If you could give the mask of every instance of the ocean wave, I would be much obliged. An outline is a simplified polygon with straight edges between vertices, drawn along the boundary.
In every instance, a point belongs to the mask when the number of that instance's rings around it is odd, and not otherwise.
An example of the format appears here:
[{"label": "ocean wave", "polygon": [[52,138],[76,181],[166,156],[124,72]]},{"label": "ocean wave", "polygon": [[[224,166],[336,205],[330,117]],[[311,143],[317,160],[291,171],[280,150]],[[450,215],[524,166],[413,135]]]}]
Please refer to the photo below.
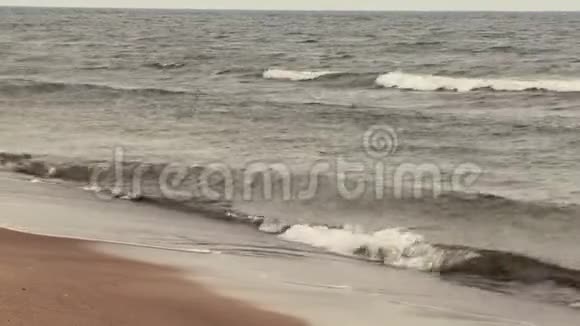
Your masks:
[{"label": "ocean wave", "polygon": [[445,277],[460,276],[470,276],[498,282],[516,282],[528,285],[533,285],[543,283],[551,283],[558,286],[580,290],[580,271],[566,268],[530,257],[516,253],[482,249],[463,246],[454,246],[428,243],[422,235],[403,228],[393,228],[371,233],[364,233],[351,227],[339,228],[330,228],[325,226],[293,225],[278,237],[285,240],[309,245],[342,255],[359,257],[393,267],[419,270],[425,272],[437,273]]},{"label": "ocean wave", "polygon": [[[171,209],[200,213],[207,217],[234,223],[247,225],[259,231],[277,236],[286,241],[304,244],[335,254],[361,259],[391,267],[410,269],[436,274],[446,277],[457,277],[472,276],[487,280],[502,282],[518,282],[524,284],[536,284],[548,282],[563,287],[580,290],[580,271],[571,269],[513,252],[490,250],[472,247],[431,243],[415,229],[403,228],[389,228],[374,232],[367,232],[357,227],[345,225],[303,224],[290,223],[281,219],[258,215],[247,214],[234,208],[231,202],[201,197],[186,198],[186,200],[168,199],[161,194],[147,187],[147,180],[143,180],[142,191],[138,193],[131,192],[130,188],[119,188],[115,178],[118,174],[112,169],[99,171],[100,181],[99,186],[89,186],[95,170],[101,168],[105,162],[72,162],[44,157],[36,157],[30,154],[4,153],[0,152],[0,165],[8,168],[13,171],[43,178],[55,178],[79,182],[84,190],[93,192],[113,198],[153,204]],[[517,202],[498,196],[482,194],[450,194],[440,198],[446,206],[469,205],[473,210],[474,204],[480,209],[490,206],[519,206]],[[166,165],[152,163],[147,171],[143,170],[142,178],[150,178],[151,184],[158,185],[158,178]],[[123,171],[133,171],[143,165],[139,162],[125,162],[122,166]],[[130,173],[120,173],[130,177]],[[197,182],[195,177],[192,182]],[[220,184],[219,179],[215,184]],[[127,182],[131,186],[135,185]]]},{"label": "ocean wave", "polygon": [[391,72],[384,74],[374,73],[327,71],[298,71],[290,70],[270,69],[263,72],[262,77],[266,79],[297,82],[308,81],[315,81],[320,82],[325,81],[344,80],[344,85],[353,87],[372,86],[405,90],[423,91],[427,92],[438,91],[464,92],[479,91],[522,92],[526,91],[545,92],[580,92],[580,79],[532,79],[470,78],[452,77],[422,74],[413,74],[401,72]]},{"label": "ocean wave", "polygon": [[460,78],[415,74],[409,74],[401,72],[392,72],[380,76],[375,80],[379,86],[387,88],[396,88],[405,90],[428,91],[446,91],[465,92],[481,90],[504,91],[509,91],[513,92],[522,91],[542,91],[565,92],[580,92],[580,80],[552,80],[548,79],[528,80],[506,79],[489,79],[467,78]]},{"label": "ocean wave", "polygon": [[319,72],[311,71],[295,71],[289,70],[271,69],[267,69],[263,74],[263,78],[268,79],[279,80],[300,81],[304,81],[315,80],[321,77],[328,75],[340,74],[340,72],[326,71],[317,71]]},{"label": "ocean wave", "polygon": [[367,88],[376,87],[376,73],[358,72],[347,72],[325,71],[314,72],[308,71],[271,70],[268,70],[264,72],[262,77],[266,79],[299,82],[314,82],[322,84],[324,86],[350,88]]},{"label": "ocean wave", "polygon": [[446,276],[459,275],[477,276],[482,278],[499,282],[516,282],[524,284],[537,284],[549,282],[559,286],[580,290],[580,271],[563,267],[556,264],[547,262],[521,254],[496,250],[490,250],[475,248],[471,248],[460,246],[436,245],[439,249],[449,252],[469,250],[476,254],[468,259],[455,261],[451,264],[443,264],[438,271],[441,274]]},{"label": "ocean wave", "polygon": [[184,90],[178,90],[159,88],[147,88],[115,86],[95,83],[74,83],[54,81],[46,81],[19,79],[0,79],[0,94],[12,96],[35,94],[42,94],[62,92],[104,92],[127,93],[132,93],[140,95],[166,95],[187,94],[188,92]]},{"label": "ocean wave", "polygon": [[[123,171],[122,175],[127,179],[122,181],[132,181],[136,168],[145,169],[146,174],[138,174],[146,181],[151,181],[151,185],[159,188],[159,178],[170,167],[171,163],[150,163],[139,161],[129,161],[119,162],[115,165],[108,161],[96,161],[76,160],[64,157],[41,156],[24,153],[0,152],[0,165],[16,172],[42,178],[55,178],[72,181],[91,182],[91,177],[96,171],[102,177],[116,178],[115,169],[120,167]],[[545,215],[567,219],[577,215],[580,207],[572,203],[562,204],[537,201],[526,201],[516,200],[489,193],[475,192],[460,192],[448,191],[433,197],[427,196],[420,201],[420,205],[431,210],[445,207],[445,212],[463,212],[469,209],[500,214],[534,217]],[[376,200],[373,195],[361,197],[354,201],[343,198],[339,192],[335,178],[332,173],[328,175],[321,175],[318,181],[318,190],[315,198],[307,202],[311,208],[322,209],[329,204],[339,207],[343,205],[362,210],[377,210],[389,205],[394,208],[407,210],[418,205],[417,201],[411,197],[386,197],[381,200]],[[214,183],[221,186],[214,189],[221,197],[233,200],[243,193],[245,172],[243,169],[231,171],[235,181],[234,197],[224,195],[223,180],[216,177]],[[188,169],[184,174],[188,177],[180,182],[182,187],[195,186],[198,177],[208,172],[209,167],[197,166],[183,167]],[[260,178],[265,176],[258,173],[251,185],[256,196],[255,201],[267,199],[279,200],[282,194],[274,191],[273,198],[263,198],[258,196],[264,192],[265,183]],[[274,189],[283,189],[286,181],[283,176],[270,171]],[[310,174],[295,174],[295,181],[299,184],[308,182]],[[300,197],[298,193],[290,193],[291,198],[298,201]],[[393,189],[385,186],[384,193],[390,195]],[[160,189],[143,189],[144,190],[155,190],[159,195]],[[134,185],[130,182],[126,182],[128,187]],[[112,181],[105,178],[105,180],[96,180],[107,182]],[[429,188],[424,188],[425,192],[429,194]]]}]

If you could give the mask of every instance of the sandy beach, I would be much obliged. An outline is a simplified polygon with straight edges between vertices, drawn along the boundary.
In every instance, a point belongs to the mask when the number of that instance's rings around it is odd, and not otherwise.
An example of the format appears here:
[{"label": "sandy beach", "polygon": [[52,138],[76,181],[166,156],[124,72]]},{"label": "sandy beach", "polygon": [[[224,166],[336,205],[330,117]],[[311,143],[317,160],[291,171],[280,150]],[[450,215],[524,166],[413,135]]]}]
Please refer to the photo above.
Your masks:
[{"label": "sandy beach", "polygon": [[186,325],[190,326],[253,325],[278,325],[297,326],[306,324],[300,320],[260,309],[244,303],[217,295],[202,285],[180,279],[179,273],[168,268],[111,257],[91,251],[80,241],[36,236],[1,229],[0,234],[0,298],[0,324],[5,325],[48,326],[91,325]]}]

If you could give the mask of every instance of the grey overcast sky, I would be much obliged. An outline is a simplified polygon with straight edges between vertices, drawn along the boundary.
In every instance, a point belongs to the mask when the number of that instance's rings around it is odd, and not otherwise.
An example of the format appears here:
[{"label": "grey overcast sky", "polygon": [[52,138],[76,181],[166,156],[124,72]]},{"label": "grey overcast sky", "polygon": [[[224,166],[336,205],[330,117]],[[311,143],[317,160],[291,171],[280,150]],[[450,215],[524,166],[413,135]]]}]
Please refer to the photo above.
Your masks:
[{"label": "grey overcast sky", "polygon": [[301,10],[479,10],[532,11],[580,11],[580,0],[0,0],[0,5],[13,6],[48,6],[71,7],[114,7],[137,8],[182,8],[205,9],[278,9]]}]

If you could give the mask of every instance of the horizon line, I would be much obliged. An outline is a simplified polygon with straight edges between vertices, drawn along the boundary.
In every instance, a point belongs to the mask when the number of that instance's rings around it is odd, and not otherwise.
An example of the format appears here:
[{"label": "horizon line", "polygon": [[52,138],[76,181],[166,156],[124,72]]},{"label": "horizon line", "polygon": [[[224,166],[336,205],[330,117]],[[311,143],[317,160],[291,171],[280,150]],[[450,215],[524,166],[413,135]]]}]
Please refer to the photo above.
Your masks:
[{"label": "horizon line", "polygon": [[447,13],[579,13],[580,9],[572,10],[520,10],[462,10],[440,9],[355,9],[262,9],[258,8],[254,9],[244,8],[199,8],[177,7],[101,7],[55,6],[13,5],[4,5],[0,4],[0,8],[28,8],[51,9],[105,9],[128,10],[166,10],[185,11],[189,10],[198,11],[229,11],[266,12],[352,12],[376,13],[399,12],[408,12],[426,13],[430,12]]}]

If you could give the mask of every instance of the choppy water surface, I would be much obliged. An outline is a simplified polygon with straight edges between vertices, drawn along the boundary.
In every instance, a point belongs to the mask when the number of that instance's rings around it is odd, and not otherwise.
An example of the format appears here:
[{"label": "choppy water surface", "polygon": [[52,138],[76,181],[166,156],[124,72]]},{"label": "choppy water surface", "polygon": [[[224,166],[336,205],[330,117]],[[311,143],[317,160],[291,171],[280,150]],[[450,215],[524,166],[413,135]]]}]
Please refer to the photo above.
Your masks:
[{"label": "choppy water surface", "polygon": [[[574,249],[580,240],[579,208],[580,180],[580,46],[577,36],[580,25],[580,14],[480,13],[312,13],[100,10],[1,8],[0,13],[0,138],[1,160],[23,172],[86,181],[92,161],[110,161],[114,148],[122,148],[128,160],[160,164],[147,175],[155,181],[165,163],[209,165],[219,163],[239,172],[253,163],[280,163],[290,167],[295,180],[305,180],[316,163],[344,161],[383,164],[389,172],[405,164],[436,166],[444,179],[462,166],[479,167],[482,176],[467,187],[444,189],[440,197],[401,198],[390,192],[380,200],[368,195],[349,200],[338,193],[335,185],[322,182],[316,195],[305,200],[253,200],[211,201],[197,197],[177,203],[162,200],[163,205],[177,206],[223,219],[242,221],[288,241],[302,243],[343,255],[353,255],[395,266],[440,273],[467,284],[505,292],[528,292],[552,302],[574,304],[578,299],[580,258]],[[375,126],[389,129],[386,155],[372,155],[364,136]],[[145,187],[145,198],[160,202],[157,190]],[[375,181],[376,175],[366,170],[361,177]],[[29,152],[31,157],[10,154]]]}]

